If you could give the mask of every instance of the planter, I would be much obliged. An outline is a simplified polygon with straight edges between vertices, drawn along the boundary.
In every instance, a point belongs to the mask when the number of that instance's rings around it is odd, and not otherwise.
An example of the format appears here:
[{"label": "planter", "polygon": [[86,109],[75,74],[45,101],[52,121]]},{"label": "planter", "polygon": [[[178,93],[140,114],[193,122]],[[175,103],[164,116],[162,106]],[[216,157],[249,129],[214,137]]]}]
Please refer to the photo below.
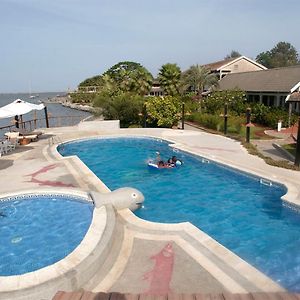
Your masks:
[{"label": "planter", "polygon": [[26,138],[23,138],[19,140],[20,145],[26,145],[30,143],[30,139]]}]

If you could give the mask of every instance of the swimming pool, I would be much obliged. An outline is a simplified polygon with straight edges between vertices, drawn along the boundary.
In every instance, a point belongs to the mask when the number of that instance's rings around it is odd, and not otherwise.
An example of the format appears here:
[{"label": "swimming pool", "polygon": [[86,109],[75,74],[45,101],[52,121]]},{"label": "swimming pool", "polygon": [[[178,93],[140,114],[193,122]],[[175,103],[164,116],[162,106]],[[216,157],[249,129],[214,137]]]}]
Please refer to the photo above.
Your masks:
[{"label": "swimming pool", "polygon": [[184,161],[184,166],[174,169],[152,170],[148,168],[146,164],[148,160],[155,157],[155,152],[159,151],[165,160],[175,154],[173,149],[165,141],[147,138],[106,138],[67,143],[59,149],[62,155],[77,155],[110,189],[114,189],[125,186],[132,186],[142,191],[145,197],[144,208],[134,212],[141,218],[152,221],[171,223],[189,221],[208,234],[229,249],[265,273],[286,288],[292,291],[300,291],[300,240],[299,236],[300,228],[300,215],[297,210],[288,208],[279,198],[287,192],[283,186],[266,181],[262,181],[258,178],[180,151],[176,151],[176,155]]},{"label": "swimming pool", "polygon": [[93,205],[83,198],[71,195],[53,194],[28,194],[28,195],[5,198],[0,199],[0,235],[1,239],[0,256],[0,276],[19,275],[34,271],[54,263],[64,258],[78,246],[84,237],[91,223],[93,211]]}]

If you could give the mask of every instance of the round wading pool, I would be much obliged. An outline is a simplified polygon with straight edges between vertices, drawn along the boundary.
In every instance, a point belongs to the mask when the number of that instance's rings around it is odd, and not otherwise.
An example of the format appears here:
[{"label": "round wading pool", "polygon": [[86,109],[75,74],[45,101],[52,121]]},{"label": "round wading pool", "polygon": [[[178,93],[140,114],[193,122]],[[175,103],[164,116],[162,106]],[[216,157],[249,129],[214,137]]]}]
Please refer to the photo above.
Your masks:
[{"label": "round wading pool", "polygon": [[52,264],[62,259],[72,252],[81,242],[87,232],[92,219],[94,205],[83,197],[64,194],[27,194],[29,195],[0,198],[0,235],[1,239],[0,256],[0,276],[18,275],[34,271]]}]

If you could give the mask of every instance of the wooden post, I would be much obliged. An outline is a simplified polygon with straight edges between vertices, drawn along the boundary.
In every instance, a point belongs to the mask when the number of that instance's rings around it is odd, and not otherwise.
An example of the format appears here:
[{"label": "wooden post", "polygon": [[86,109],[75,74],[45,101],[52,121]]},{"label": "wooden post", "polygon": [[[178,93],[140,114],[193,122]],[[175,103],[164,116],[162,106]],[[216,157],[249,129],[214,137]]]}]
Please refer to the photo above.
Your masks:
[{"label": "wooden post", "polygon": [[180,129],[184,130],[184,114],[185,116],[184,105],[185,105],[183,101],[182,106],[182,128]]},{"label": "wooden post", "polygon": [[227,131],[228,115],[228,105],[229,104],[225,103],[224,110],[224,135],[227,135]]},{"label": "wooden post", "polygon": [[296,150],[295,161],[294,165],[299,167],[300,163],[300,118],[299,116],[298,123],[298,128],[297,139]]},{"label": "wooden post", "polygon": [[250,134],[251,118],[251,108],[247,108],[246,115],[246,142],[249,143],[250,143]]},{"label": "wooden post", "polygon": [[288,118],[288,125],[289,129],[291,126],[291,122],[292,108],[292,104],[290,101],[289,103]]},{"label": "wooden post", "polygon": [[49,128],[49,123],[47,111],[47,107],[45,105],[44,109],[45,115],[46,124],[46,128]]},{"label": "wooden post", "polygon": [[35,109],[34,114],[34,129],[38,128],[37,127],[37,113]]}]

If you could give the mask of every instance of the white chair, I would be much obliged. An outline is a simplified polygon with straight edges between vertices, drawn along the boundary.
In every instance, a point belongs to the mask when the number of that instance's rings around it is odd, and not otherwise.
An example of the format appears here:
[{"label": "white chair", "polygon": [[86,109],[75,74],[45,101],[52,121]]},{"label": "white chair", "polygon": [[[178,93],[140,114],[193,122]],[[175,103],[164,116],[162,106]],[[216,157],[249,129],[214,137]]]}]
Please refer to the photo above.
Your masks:
[{"label": "white chair", "polygon": [[0,146],[1,157],[3,154],[7,154],[9,150],[9,149],[7,141],[1,141]]},{"label": "white chair", "polygon": [[17,140],[15,139],[9,139],[3,142],[6,146],[8,151],[14,150],[16,148],[16,144]]}]

